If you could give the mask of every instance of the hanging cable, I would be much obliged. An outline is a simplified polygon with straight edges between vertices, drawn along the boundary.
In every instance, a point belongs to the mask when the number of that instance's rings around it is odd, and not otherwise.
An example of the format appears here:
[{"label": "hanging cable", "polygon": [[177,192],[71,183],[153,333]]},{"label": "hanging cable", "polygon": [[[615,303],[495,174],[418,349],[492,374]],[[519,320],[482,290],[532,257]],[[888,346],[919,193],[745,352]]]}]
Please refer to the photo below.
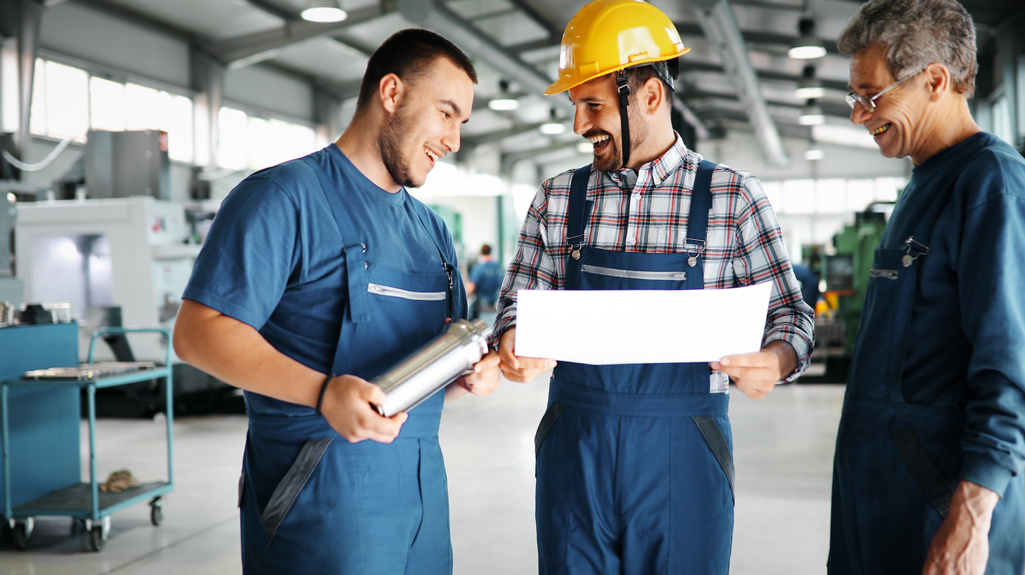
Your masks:
[{"label": "hanging cable", "polygon": [[72,140],[72,137],[67,137],[59,143],[49,155],[40,162],[33,164],[27,164],[20,161],[12,155],[7,150],[3,150],[3,157],[12,165],[20,170],[28,172],[37,172],[46,168],[65,150]]}]

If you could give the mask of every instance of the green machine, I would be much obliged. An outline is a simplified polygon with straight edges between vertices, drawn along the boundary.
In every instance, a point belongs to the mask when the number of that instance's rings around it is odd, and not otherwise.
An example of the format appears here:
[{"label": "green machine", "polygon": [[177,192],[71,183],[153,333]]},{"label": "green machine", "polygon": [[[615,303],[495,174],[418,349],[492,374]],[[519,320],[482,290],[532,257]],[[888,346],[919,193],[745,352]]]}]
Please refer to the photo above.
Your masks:
[{"label": "green machine", "polygon": [[817,337],[816,347],[831,351],[827,357],[827,373],[834,377],[839,376],[845,378],[852,356],[859,328],[872,265],[886,224],[886,213],[874,211],[872,204],[865,211],[856,213],[855,222],[844,226],[843,230],[832,238],[836,254],[824,257],[822,273],[826,280],[827,298],[831,295],[836,296],[836,308],[833,315],[835,330],[823,329],[822,338]]},{"label": "green machine", "polygon": [[457,257],[459,262],[464,262],[465,250],[463,239],[462,214],[450,206],[435,204],[428,204],[428,206],[442,217],[452,236],[453,242]]}]

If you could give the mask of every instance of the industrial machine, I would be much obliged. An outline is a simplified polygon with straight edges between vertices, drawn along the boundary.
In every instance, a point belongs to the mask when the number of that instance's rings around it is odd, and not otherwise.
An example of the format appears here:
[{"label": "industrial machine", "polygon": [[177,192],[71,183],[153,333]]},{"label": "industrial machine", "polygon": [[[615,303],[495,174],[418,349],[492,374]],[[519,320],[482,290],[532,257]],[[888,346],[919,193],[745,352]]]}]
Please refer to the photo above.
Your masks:
[{"label": "industrial machine", "polygon": [[[72,316],[80,322],[80,351],[88,349],[89,338],[96,329],[105,326],[158,326],[171,329],[200,246],[191,242],[193,231],[183,205],[154,199],[148,196],[21,203],[15,236],[18,276],[24,283],[27,302],[71,302]],[[179,361],[173,355],[175,406],[181,411],[202,410],[224,401],[239,403],[233,388]],[[156,381],[111,389],[108,397],[98,397],[98,415],[152,415],[165,409],[161,382]],[[114,339],[96,350],[96,361],[156,360],[163,357],[170,343],[163,335],[137,336],[129,350],[125,342]]]},{"label": "industrial machine", "polygon": [[820,274],[825,278],[826,288],[825,297],[831,308],[826,316],[816,319],[816,355],[824,358],[826,366],[825,381],[845,382],[856,341],[875,252],[879,245],[886,223],[887,212],[875,211],[876,204],[871,204],[865,211],[856,213],[854,223],[846,225],[833,239],[835,253],[824,257]]},{"label": "industrial machine", "polygon": [[[17,214],[17,205],[12,194],[3,194],[0,198],[0,302],[6,302],[12,306],[20,306],[24,300],[24,287],[22,281],[14,277],[14,270],[12,264],[12,241]],[[4,318],[0,316],[0,324],[5,323]]]}]

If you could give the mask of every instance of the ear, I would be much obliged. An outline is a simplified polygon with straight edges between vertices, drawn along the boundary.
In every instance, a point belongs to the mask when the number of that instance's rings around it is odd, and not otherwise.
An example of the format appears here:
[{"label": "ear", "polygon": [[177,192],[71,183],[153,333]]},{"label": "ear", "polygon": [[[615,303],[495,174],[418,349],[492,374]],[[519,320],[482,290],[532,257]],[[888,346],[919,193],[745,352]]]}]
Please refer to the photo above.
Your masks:
[{"label": "ear", "polygon": [[666,98],[667,91],[665,86],[659,78],[651,77],[640,88],[638,95],[638,101],[641,105],[643,111],[649,115],[653,115],[659,108],[662,103]]},{"label": "ear", "polygon": [[379,90],[378,95],[381,101],[383,108],[389,113],[394,113],[398,108],[404,93],[405,86],[400,78],[395,73],[390,73],[382,77],[379,83]]},{"label": "ear", "polygon": [[926,88],[930,95],[930,102],[938,101],[944,95],[952,90],[953,88],[949,69],[943,64],[937,63],[932,63],[927,66],[922,74],[926,77]]}]

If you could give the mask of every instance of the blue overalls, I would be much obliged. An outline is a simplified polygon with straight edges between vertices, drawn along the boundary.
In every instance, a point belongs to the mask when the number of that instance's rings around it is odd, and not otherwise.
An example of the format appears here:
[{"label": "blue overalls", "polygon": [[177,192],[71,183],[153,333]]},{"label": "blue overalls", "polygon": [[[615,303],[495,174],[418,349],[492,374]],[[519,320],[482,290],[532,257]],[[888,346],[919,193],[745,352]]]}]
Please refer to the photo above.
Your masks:
[{"label": "blue overalls", "polygon": [[[710,369],[707,363],[673,364],[593,365],[559,362],[550,383],[549,405],[536,434],[537,468],[536,515],[540,573],[544,575],[596,573],[712,575],[728,573],[733,523],[733,468],[727,394],[710,394]],[[574,172],[569,204],[567,238],[572,250],[566,269],[566,289],[612,290],[637,289],[703,289],[703,250],[711,201],[710,180],[715,164],[704,160],[697,173],[688,220],[687,245],[696,247],[689,253],[656,254],[608,251],[583,246],[589,166]]]},{"label": "blue overalls", "polygon": [[[240,491],[243,564],[246,574],[450,574],[452,570],[447,482],[438,436],[444,394],[439,392],[410,412],[398,438],[389,445],[368,440],[352,445],[309,408],[296,408],[295,416],[275,416],[251,413]],[[319,176],[344,244],[345,264],[343,284],[347,286],[348,299],[332,370],[336,374],[351,374],[369,379],[383,372],[441,332],[446,317],[453,317],[453,266],[439,258],[436,274],[414,274],[366,260],[359,225],[349,216],[321,167],[306,159]]]},{"label": "blue overalls", "polygon": [[[921,572],[930,543],[948,511],[964,458],[960,442],[965,430],[965,408],[942,399],[933,404],[907,403],[902,386],[906,351],[916,343],[909,338],[917,290],[921,289],[922,266],[927,264],[936,221],[949,202],[953,180],[948,189],[936,191],[934,200],[914,208],[917,213],[902,213],[902,222],[915,222],[911,235],[904,239],[909,230],[887,229],[889,235],[898,234],[904,245],[876,250],[847,388],[834,459],[831,536],[827,571],[832,575],[899,575]],[[1023,485],[1020,476],[1009,483],[994,513],[990,530],[990,554],[986,574],[1019,575],[1025,564],[1021,542],[1025,537]],[[884,236],[883,245],[895,245]]]}]

